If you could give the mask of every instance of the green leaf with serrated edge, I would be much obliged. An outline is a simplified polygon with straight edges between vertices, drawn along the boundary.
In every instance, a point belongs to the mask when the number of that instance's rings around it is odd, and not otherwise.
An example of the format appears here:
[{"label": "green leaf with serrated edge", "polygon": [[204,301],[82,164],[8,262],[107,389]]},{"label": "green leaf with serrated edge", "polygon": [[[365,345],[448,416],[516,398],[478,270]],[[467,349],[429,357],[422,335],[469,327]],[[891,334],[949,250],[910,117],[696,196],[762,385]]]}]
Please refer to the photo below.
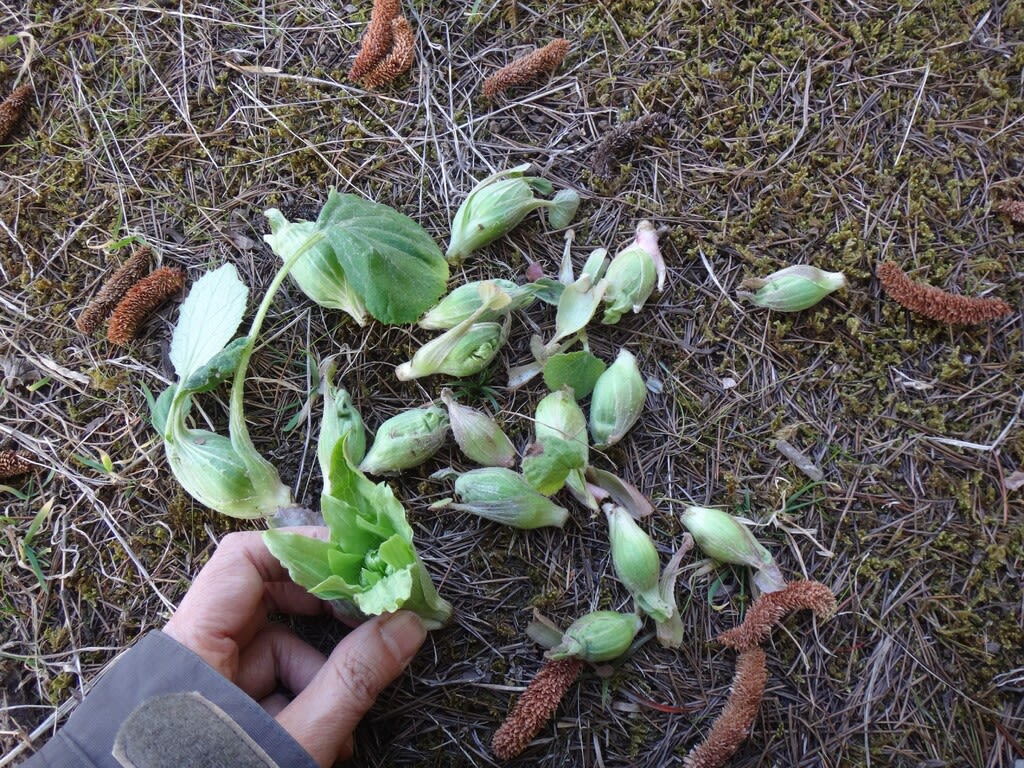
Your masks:
[{"label": "green leaf with serrated edge", "polygon": [[196,370],[184,381],[179,385],[180,389],[193,393],[206,392],[210,391],[233,375],[237,368],[242,354],[248,343],[248,337],[240,337],[232,341],[205,364]]},{"label": "green leaf with serrated edge", "polygon": [[228,343],[235,334],[244,315],[249,290],[241,281],[234,266],[230,264],[225,264],[215,270],[207,273],[193,284],[179,311],[179,317],[172,336],[169,357],[180,380],[186,380],[195,372],[212,360]]},{"label": "green leaf with serrated edge", "polygon": [[591,353],[582,350],[568,353],[559,353],[551,356],[546,363],[543,372],[544,381],[549,390],[553,392],[561,390],[563,386],[571,387],[577,400],[587,397],[592,391],[597,380],[606,369],[606,364]]},{"label": "green leaf with serrated edge", "polygon": [[526,456],[522,462],[522,473],[526,480],[534,489],[546,495],[554,494],[562,488],[570,471],[585,467],[585,457],[581,445],[577,442],[550,437],[535,446],[534,451],[540,448],[541,452]]},{"label": "green leaf with serrated edge", "polygon": [[368,310],[379,321],[387,323],[412,323],[437,302],[445,289],[449,273],[448,264],[439,248],[427,232],[417,222],[387,206],[332,190],[316,222],[333,249],[352,287],[365,303]]}]

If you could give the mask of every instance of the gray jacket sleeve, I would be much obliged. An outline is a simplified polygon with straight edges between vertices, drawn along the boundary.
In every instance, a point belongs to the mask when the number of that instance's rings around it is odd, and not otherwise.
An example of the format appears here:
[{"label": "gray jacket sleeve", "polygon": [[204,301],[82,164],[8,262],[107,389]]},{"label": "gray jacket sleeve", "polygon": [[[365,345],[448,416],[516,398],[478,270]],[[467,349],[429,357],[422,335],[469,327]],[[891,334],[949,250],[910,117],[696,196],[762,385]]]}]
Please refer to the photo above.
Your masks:
[{"label": "gray jacket sleeve", "polygon": [[101,677],[65,724],[39,752],[22,764],[26,768],[178,768],[185,766],[238,766],[242,768],[318,768],[307,752],[252,699],[208,665],[202,659],[161,631],[152,631],[123,656]]}]

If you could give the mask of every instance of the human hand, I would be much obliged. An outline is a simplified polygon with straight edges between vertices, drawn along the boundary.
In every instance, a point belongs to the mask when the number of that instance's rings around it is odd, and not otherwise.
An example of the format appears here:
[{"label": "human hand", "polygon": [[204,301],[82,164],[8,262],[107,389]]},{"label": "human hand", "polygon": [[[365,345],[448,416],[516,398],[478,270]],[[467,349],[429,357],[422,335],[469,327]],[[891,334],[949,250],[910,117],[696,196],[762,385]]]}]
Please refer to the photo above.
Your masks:
[{"label": "human hand", "polygon": [[[327,658],[282,625],[268,622],[268,613],[277,611],[301,615],[332,614],[330,606],[291,582],[286,571],[264,546],[260,532],[241,532],[227,535],[196,579],[164,630],[262,705],[323,768],[352,755],[354,729],[382,690],[403,671],[425,639],[426,631],[416,615],[406,611],[373,618],[350,632]],[[323,535],[324,529],[295,527],[294,531],[313,536]],[[275,692],[279,683],[294,695],[292,699]]]}]

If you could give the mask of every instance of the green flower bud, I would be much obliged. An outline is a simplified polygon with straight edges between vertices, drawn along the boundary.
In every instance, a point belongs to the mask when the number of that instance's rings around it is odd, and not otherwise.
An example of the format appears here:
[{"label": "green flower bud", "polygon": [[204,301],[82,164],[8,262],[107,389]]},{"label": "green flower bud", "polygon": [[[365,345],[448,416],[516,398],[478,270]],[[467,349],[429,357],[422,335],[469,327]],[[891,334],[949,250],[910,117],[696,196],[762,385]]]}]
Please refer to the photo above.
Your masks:
[{"label": "green flower bud", "polygon": [[471,460],[485,466],[498,467],[512,467],[515,463],[518,453],[512,443],[494,420],[486,414],[469,407],[463,406],[456,402],[450,390],[444,388],[441,393],[441,399],[446,404],[453,436],[461,451]]},{"label": "green flower bud", "polygon": [[646,397],[646,385],[639,371],[635,358],[629,351],[621,349],[614,363],[598,378],[594,387],[590,407],[590,430],[596,447],[603,448],[617,443],[640,417]]},{"label": "green flower bud", "polygon": [[751,290],[739,290],[737,295],[748,300],[755,305],[778,311],[795,312],[814,306],[830,293],[847,285],[846,277],[840,272],[827,272],[808,265],[794,265],[778,271],[764,278],[748,278],[742,282],[741,288]]},{"label": "green flower bud", "polygon": [[476,285],[481,305],[466,318],[440,336],[423,345],[414,355],[412,359],[396,368],[396,376],[403,381],[440,373],[459,377],[471,375],[480,371],[490,363],[506,340],[511,319],[506,313],[503,322],[479,322],[479,318],[489,313],[505,310],[511,304],[511,297],[492,281],[483,281]]},{"label": "green flower bud", "polygon": [[[453,290],[434,307],[425,314],[418,324],[424,329],[437,330],[447,330],[459,324],[481,309],[483,301],[480,295],[480,287],[484,281],[477,281],[467,283]],[[506,279],[494,279],[492,283],[509,295],[511,301],[507,306],[485,312],[476,317],[477,321],[491,321],[499,319],[511,311],[527,307],[534,301],[535,293],[531,285],[519,285]]]},{"label": "green flower bud", "polygon": [[324,413],[317,448],[317,456],[325,481],[325,492],[330,494],[330,482],[333,454],[338,444],[344,439],[348,460],[354,465],[358,465],[364,458],[366,447],[365,428],[359,412],[355,408],[348,393],[344,388],[333,383],[335,368],[333,360],[327,360],[321,370],[324,401]]},{"label": "green flower bud", "polygon": [[545,207],[556,210],[556,220],[564,226],[571,217],[566,215],[571,207],[575,214],[575,206],[571,205],[571,198],[564,196],[555,202],[536,198],[534,193],[549,194],[552,190],[551,184],[543,179],[524,175],[531,165],[524,164],[488,177],[475,186],[456,213],[451,225],[451,240],[445,256],[450,262],[459,263],[471,253],[508,233],[536,208]]},{"label": "green flower bud", "polygon": [[486,467],[461,474],[455,482],[455,492],[462,503],[451,505],[453,509],[472,513],[490,520],[521,529],[531,529],[546,526],[563,527],[568,518],[568,512],[531,487],[522,476],[511,470],[498,467]]},{"label": "green flower bud", "polygon": [[567,388],[548,394],[537,405],[535,413],[535,432],[537,442],[543,443],[546,438],[551,437],[578,442],[582,447],[585,460],[588,455],[587,425],[586,419],[571,390]]},{"label": "green flower bud", "polygon": [[405,469],[419,465],[434,455],[445,442],[449,425],[447,414],[437,407],[406,410],[385,421],[378,430],[373,443],[359,467],[361,471],[371,474],[395,474]]},{"label": "green flower bud", "polygon": [[662,599],[659,583],[660,570],[660,559],[656,549],[650,538],[623,508],[609,504],[604,507],[608,522],[612,559],[616,574],[633,596],[641,610],[659,622],[668,621],[676,608]]},{"label": "green flower bud", "polygon": [[[367,324],[367,310],[362,299],[352,288],[342,267],[328,241],[322,240],[307,250],[292,267],[289,276],[308,297],[322,307],[342,310],[348,314],[362,327]],[[289,222],[278,209],[269,209],[265,213],[271,228],[271,234],[265,235],[264,239],[284,262],[308,241],[316,230],[316,223],[307,221]]]},{"label": "green flower bud", "polygon": [[612,260],[604,274],[608,285],[603,299],[607,305],[602,320],[602,324],[616,324],[624,313],[631,310],[637,314],[653,291],[656,283],[659,291],[664,287],[665,267],[658,244],[658,235],[652,223],[644,219],[638,224],[636,237],[633,243],[619,252]]},{"label": "green flower bud", "polygon": [[642,625],[642,620],[634,614],[623,614],[612,611],[595,611],[576,620],[565,632],[560,643],[545,654],[546,658],[554,660],[569,658],[577,658],[590,662],[610,661],[619,657],[629,649]]},{"label": "green flower bud", "polygon": [[756,570],[755,581],[764,592],[776,591],[785,587],[785,582],[770,552],[760,544],[749,530],[733,516],[719,509],[691,506],[685,509],[681,517],[684,526],[689,530],[698,546],[708,555],[717,561],[751,567]]}]

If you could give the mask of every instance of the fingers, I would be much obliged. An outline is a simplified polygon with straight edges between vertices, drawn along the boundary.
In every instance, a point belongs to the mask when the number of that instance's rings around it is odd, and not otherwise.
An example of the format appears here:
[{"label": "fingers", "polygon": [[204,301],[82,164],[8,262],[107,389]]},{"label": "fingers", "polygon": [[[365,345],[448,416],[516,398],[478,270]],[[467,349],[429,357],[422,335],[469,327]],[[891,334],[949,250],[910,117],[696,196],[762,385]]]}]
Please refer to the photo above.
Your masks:
[{"label": "fingers", "polygon": [[[181,604],[163,630],[202,657],[205,661],[230,679],[234,679],[238,648],[245,646],[266,621],[267,612],[274,610],[285,610],[291,613],[316,614],[325,611],[323,603],[291,584],[287,572],[266,548],[259,532],[231,533],[224,538],[205,567],[201,570]],[[325,528],[303,527],[294,530],[305,535],[322,537],[327,534]]]},{"label": "fingers", "polygon": [[418,617],[410,612],[401,611],[394,614],[376,618],[358,627],[339,644],[320,671],[306,687],[277,717],[278,721],[310,754],[323,767],[331,766],[336,759],[350,756],[352,747],[351,736],[355,727],[375,701],[380,692],[402,672],[422,644],[427,634]]},{"label": "fingers", "polygon": [[294,696],[304,690],[326,661],[326,657],[298,637],[288,628],[279,624],[270,624],[260,630],[241,653],[236,684],[247,694],[258,701],[270,696],[280,684]]}]

